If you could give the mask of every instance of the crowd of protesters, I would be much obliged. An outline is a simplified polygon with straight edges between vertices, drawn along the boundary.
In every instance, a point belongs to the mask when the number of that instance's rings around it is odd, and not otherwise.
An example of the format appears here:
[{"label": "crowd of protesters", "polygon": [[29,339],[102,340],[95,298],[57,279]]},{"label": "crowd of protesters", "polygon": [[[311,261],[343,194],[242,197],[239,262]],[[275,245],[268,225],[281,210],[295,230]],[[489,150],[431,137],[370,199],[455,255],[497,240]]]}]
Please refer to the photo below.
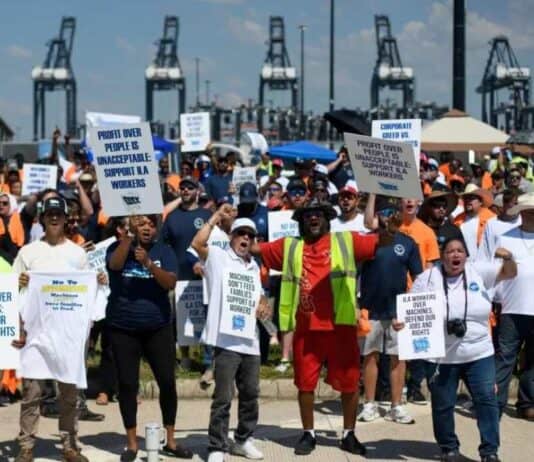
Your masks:
[{"label": "crowd of protesters", "polygon": [[[95,324],[87,343],[91,354],[99,341],[101,350],[97,405],[105,405],[117,398],[128,440],[121,461],[135,461],[138,452],[136,420],[140,359],[146,359],[160,388],[160,405],[168,441],[162,452],[171,457],[192,458],[193,452],[173,440],[177,403],[175,376],[177,352],[182,370],[196,367],[191,348],[176,344],[175,310],[170,294],[178,281],[203,280],[207,318],[201,341],[202,387],[214,386],[209,429],[209,462],[223,461],[226,451],[254,459],[264,458],[252,438],[258,420],[259,364],[268,362],[271,344],[280,343],[281,357],[276,370],[293,373],[304,432],[295,447],[295,455],[309,455],[316,446],[313,414],[314,392],[324,366],[328,383],[341,394],[343,414],[342,450],[365,456],[366,448],[355,436],[356,420],[367,422],[380,418],[380,405],[388,407],[384,419],[399,424],[415,424],[405,403],[426,404],[425,379],[430,392],[434,434],[444,461],[460,460],[460,442],[454,430],[454,411],[459,380],[465,381],[476,414],[481,442],[479,450],[482,461],[498,461],[499,420],[508,403],[508,389],[513,372],[520,374],[516,416],[534,421],[534,306],[528,296],[534,275],[534,178],[529,158],[497,147],[470,165],[448,152],[435,157],[421,153],[420,178],[424,201],[378,196],[359,192],[346,149],[340,149],[336,160],[326,166],[302,157],[286,163],[263,152],[257,164],[257,179],[238,188],[232,182],[233,170],[242,163],[237,153],[211,150],[181,157],[178,172],[170,172],[168,158],[159,161],[161,189],[165,205],[163,216],[105,217],[95,172],[84,151],[72,152],[67,136],[62,146],[71,164],[67,172],[59,168],[57,188],[22,197],[24,159],[19,156],[4,162],[0,178],[0,260],[2,271],[18,271],[21,287],[28,284],[27,270],[63,266],[67,269],[87,268],[86,252],[111,235],[118,239],[108,250],[106,260],[107,275],[99,274],[99,284],[109,284],[110,292],[105,319]],[[105,417],[86,408],[84,392],[68,384],[23,379],[21,390],[13,371],[3,371],[2,405],[22,397],[19,462],[31,462],[39,409],[42,415],[58,414],[66,461],[86,462],[76,442],[76,419],[101,420]],[[407,292],[442,291],[446,299],[446,356],[434,362],[399,360],[398,332],[404,328],[396,313],[396,295]],[[273,319],[279,333],[275,334],[258,321],[256,339],[248,341],[218,332],[222,300],[222,272],[226,267],[245,272],[260,281],[263,291],[257,302],[257,320]],[[269,212],[292,210],[300,235],[268,242]],[[238,426],[233,444],[227,437],[234,382],[239,392]],[[58,163],[60,134],[55,131],[49,163]],[[24,349],[26,331],[15,345]]]}]

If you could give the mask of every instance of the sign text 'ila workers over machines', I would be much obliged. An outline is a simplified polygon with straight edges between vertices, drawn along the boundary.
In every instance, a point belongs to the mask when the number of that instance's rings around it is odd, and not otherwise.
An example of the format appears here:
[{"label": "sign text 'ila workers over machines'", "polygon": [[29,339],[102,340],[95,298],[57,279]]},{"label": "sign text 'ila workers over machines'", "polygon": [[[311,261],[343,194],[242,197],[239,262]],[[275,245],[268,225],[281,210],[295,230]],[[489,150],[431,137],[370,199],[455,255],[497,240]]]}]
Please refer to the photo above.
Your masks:
[{"label": "sign text 'ila workers over machines'", "polygon": [[105,214],[109,216],[118,216],[162,213],[163,205],[158,174],[158,165],[154,155],[150,128],[148,123],[144,123],[119,125],[108,128],[90,127],[90,135],[92,148],[95,158],[95,166]]}]

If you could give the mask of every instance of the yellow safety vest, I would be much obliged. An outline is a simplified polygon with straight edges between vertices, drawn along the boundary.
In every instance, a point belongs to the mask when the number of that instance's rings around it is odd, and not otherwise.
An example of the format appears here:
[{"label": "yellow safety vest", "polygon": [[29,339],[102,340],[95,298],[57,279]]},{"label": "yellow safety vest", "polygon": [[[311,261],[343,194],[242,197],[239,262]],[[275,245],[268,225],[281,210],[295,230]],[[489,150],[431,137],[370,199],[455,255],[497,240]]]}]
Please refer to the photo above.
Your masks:
[{"label": "yellow safety vest", "polygon": [[[358,311],[356,296],[357,277],[352,235],[349,231],[330,233],[331,241],[331,263],[330,280],[333,296],[334,315],[335,315],[334,323],[338,325],[357,325]],[[296,312],[299,304],[300,286],[303,264],[303,252],[304,242],[302,238],[288,237],[284,239],[284,251],[279,310],[280,331],[289,331],[294,330]]]}]

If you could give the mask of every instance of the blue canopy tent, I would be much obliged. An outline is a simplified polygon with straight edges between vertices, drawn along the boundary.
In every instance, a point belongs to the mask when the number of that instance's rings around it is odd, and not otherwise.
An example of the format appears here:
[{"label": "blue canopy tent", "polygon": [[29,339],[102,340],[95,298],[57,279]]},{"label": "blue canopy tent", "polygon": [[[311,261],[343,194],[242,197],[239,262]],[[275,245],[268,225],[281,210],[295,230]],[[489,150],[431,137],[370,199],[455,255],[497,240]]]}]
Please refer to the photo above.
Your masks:
[{"label": "blue canopy tent", "polygon": [[298,158],[308,160],[315,160],[320,163],[328,163],[335,160],[337,158],[337,154],[331,150],[306,141],[300,141],[270,148],[269,152],[272,158],[280,158],[286,160],[294,160]]}]

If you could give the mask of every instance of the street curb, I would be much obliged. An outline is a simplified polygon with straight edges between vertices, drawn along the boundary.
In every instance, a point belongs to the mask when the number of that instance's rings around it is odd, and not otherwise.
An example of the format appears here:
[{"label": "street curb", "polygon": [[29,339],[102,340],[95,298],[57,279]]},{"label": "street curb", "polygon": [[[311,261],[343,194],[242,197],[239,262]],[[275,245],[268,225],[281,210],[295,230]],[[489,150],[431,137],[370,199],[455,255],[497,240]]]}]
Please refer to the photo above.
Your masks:
[{"label": "street curb", "polygon": [[[293,383],[293,379],[281,378],[277,379],[260,379],[260,399],[287,400],[297,400],[297,390]],[[214,387],[213,383],[206,389],[202,389],[199,383],[199,379],[179,379],[176,381],[177,387],[177,391],[179,399],[211,399]],[[142,399],[150,400],[159,398],[159,388],[154,380],[139,384],[139,394]],[[340,395],[321,379],[316,390],[316,397],[323,400],[332,399],[337,399]],[[515,400],[517,396],[519,383],[517,378],[513,377],[510,385],[509,394],[509,398]],[[425,383],[422,383],[422,393],[429,399],[429,393]],[[459,387],[459,393],[468,393],[463,381]]]}]

